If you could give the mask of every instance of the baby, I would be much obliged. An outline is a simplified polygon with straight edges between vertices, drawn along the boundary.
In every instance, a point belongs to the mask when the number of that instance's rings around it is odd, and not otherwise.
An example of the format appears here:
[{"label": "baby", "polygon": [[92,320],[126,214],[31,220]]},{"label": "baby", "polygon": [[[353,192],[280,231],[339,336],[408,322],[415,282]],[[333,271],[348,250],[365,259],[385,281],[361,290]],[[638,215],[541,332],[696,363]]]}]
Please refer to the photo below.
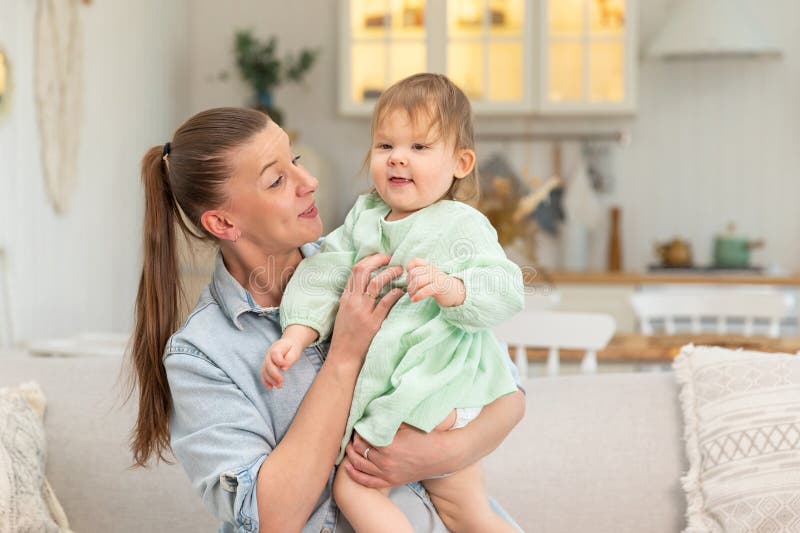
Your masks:
[{"label": "baby", "polygon": [[[471,105],[461,90],[442,74],[418,74],[400,81],[383,92],[372,115],[372,144],[368,156],[374,191],[359,197],[342,226],[327,236],[319,253],[301,262],[286,288],[280,310],[283,337],[272,345],[264,361],[261,375],[268,387],[281,386],[283,377],[274,369],[286,370],[297,360],[305,347],[330,335],[339,299],[354,263],[369,255],[383,252],[392,256],[390,264],[403,266],[406,274],[394,281],[408,292],[396,303],[371,344],[357,382],[338,461],[348,462],[343,452],[355,430],[374,447],[390,445],[401,422],[429,432],[441,424],[460,428],[478,415],[481,407],[517,389],[506,361],[508,356],[488,330],[523,309],[523,288],[520,268],[507,259],[488,220],[478,211],[459,200],[467,189],[477,190]],[[452,531],[518,531],[490,510],[479,463],[449,475],[422,481],[445,525]],[[357,532],[413,532],[409,521],[388,497],[388,491],[364,487],[351,479],[342,467],[338,469],[334,483],[334,499]],[[451,412],[456,408],[472,417],[454,424]]]}]

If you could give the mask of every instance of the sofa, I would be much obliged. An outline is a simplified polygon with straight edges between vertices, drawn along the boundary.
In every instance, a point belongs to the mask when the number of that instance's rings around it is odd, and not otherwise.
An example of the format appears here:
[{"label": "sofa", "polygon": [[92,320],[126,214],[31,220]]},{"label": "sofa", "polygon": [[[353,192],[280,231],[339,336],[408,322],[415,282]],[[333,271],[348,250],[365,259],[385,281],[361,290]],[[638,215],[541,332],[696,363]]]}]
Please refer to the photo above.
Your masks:
[{"label": "sofa", "polygon": [[[527,383],[527,412],[525,418],[498,450],[484,460],[488,490],[518,521],[526,532],[567,533],[581,532],[604,533],[674,533],[683,529],[686,504],[678,479],[687,468],[682,445],[682,424],[675,381],[670,373],[608,374],[531,379]],[[131,470],[127,439],[135,414],[135,400],[124,404],[120,358],[112,357],[45,358],[23,355],[0,355],[0,386],[14,385],[27,380],[37,380],[46,395],[47,476],[75,532],[166,532],[170,533],[216,531],[217,525],[192,490],[180,466],[162,464],[146,469]]]}]

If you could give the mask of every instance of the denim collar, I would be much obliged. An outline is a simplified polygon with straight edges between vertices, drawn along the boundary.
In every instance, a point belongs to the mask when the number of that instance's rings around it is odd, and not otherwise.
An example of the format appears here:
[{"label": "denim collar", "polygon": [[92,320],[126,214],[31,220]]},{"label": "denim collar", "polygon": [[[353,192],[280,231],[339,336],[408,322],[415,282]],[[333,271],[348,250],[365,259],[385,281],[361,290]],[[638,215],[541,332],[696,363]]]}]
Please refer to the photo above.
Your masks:
[{"label": "denim collar", "polygon": [[[215,267],[209,287],[212,295],[228,319],[240,330],[244,329],[238,317],[245,313],[251,312],[263,315],[277,312],[278,307],[264,307],[257,304],[250,293],[230,274],[224,263],[221,252],[218,251],[215,260]],[[301,254],[304,258],[314,254],[319,250],[322,240],[305,244],[300,247]]]}]

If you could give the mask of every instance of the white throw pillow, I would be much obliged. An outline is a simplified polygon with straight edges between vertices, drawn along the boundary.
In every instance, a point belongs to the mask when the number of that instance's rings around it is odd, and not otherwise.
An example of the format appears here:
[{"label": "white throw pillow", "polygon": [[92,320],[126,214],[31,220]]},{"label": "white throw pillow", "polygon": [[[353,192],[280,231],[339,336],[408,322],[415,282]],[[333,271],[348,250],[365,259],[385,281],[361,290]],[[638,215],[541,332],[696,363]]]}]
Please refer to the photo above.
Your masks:
[{"label": "white throw pillow", "polygon": [[69,525],[62,509],[45,477],[46,445],[43,419],[45,408],[45,397],[39,386],[32,381],[13,388],[0,388],[0,533],[39,532],[44,533],[69,531]]},{"label": "white throw pillow", "polygon": [[681,389],[680,395],[685,425],[684,434],[690,469],[682,479],[688,502],[686,533],[758,532],[785,533],[800,531],[800,356],[767,353],[688,345],[674,361],[674,370]]}]

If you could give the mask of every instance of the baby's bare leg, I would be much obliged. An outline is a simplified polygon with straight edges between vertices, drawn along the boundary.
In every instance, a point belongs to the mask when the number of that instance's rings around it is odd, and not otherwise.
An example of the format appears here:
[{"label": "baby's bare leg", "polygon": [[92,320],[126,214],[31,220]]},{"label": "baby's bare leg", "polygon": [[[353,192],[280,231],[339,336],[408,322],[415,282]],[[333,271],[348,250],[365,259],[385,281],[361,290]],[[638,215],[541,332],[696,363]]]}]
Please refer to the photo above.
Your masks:
[{"label": "baby's bare leg", "polygon": [[334,481],[333,490],[334,500],[353,528],[358,533],[415,533],[405,514],[388,498],[390,489],[372,489],[359,484],[352,480],[345,470],[345,465],[350,462],[346,456],[337,470]]},{"label": "baby's bare leg", "polygon": [[448,529],[455,533],[482,533],[486,532],[499,533],[518,533],[517,529],[503,519],[491,509],[484,485],[483,474],[481,464],[477,462],[447,477],[425,480],[423,484],[428,492],[439,515]]}]

